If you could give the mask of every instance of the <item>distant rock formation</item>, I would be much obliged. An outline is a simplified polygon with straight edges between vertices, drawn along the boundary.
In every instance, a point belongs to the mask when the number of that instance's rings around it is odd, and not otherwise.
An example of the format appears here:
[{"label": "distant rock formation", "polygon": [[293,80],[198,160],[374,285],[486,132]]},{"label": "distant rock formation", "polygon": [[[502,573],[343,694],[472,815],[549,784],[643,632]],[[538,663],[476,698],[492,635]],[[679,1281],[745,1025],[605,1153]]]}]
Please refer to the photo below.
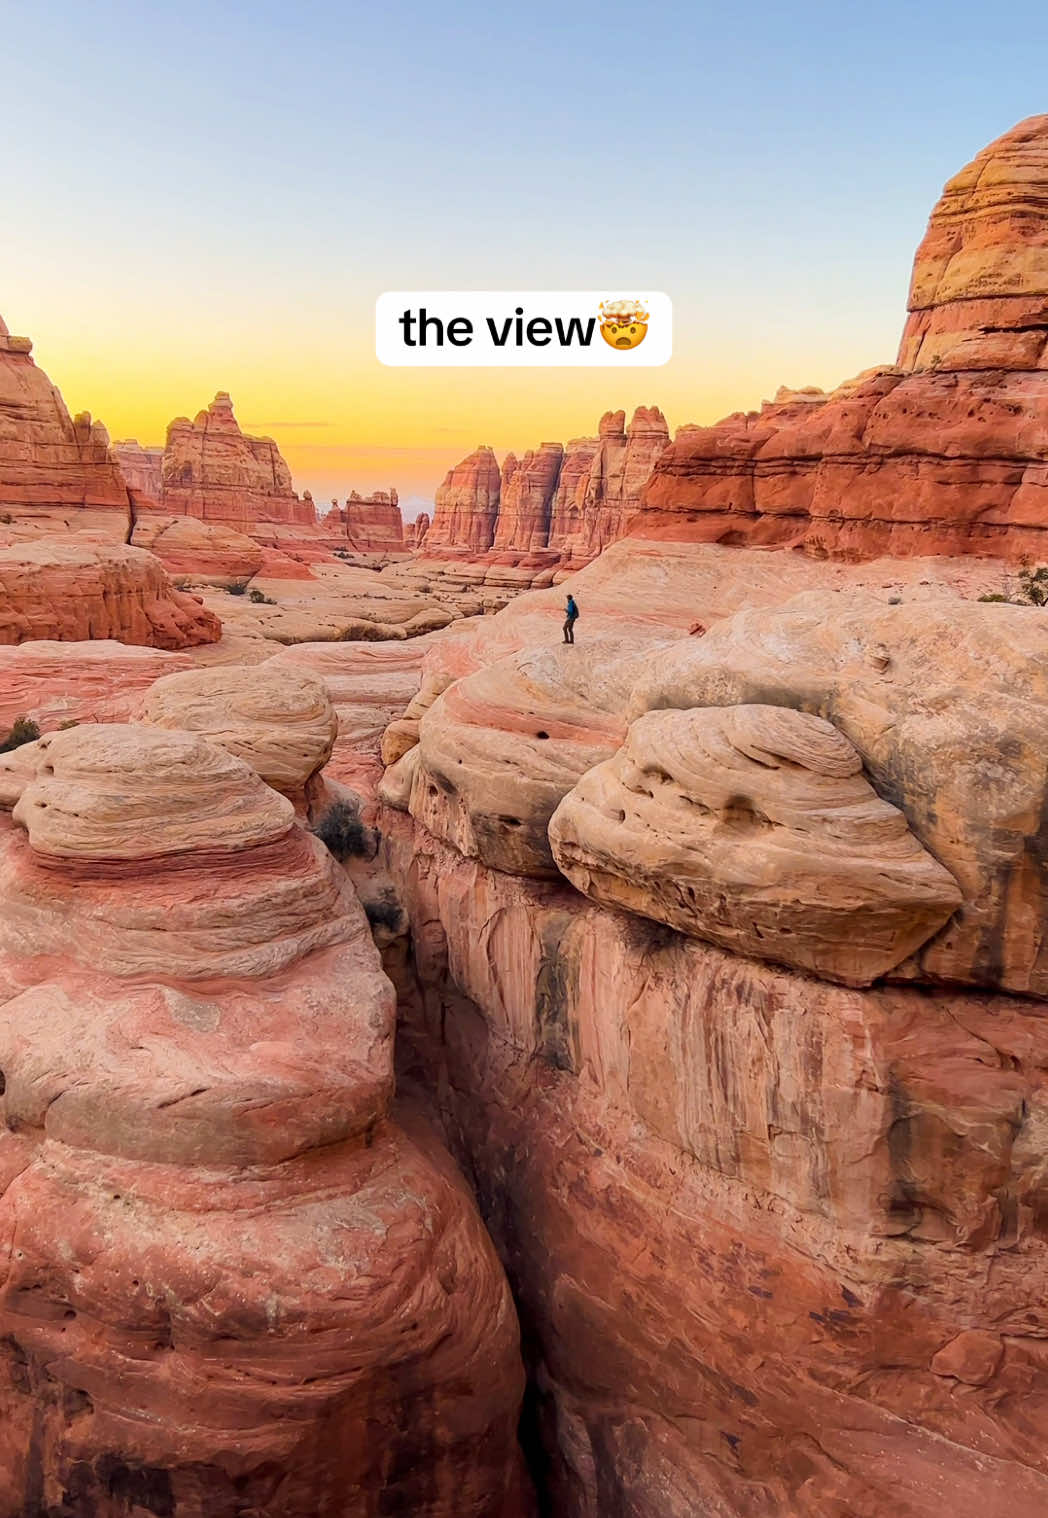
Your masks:
[{"label": "distant rock formation", "polygon": [[737,413],[711,427],[684,428],[656,462],[633,531],[653,539],[801,548],[817,556],[851,557],[959,554],[1045,557],[1048,553],[1048,114],[1030,118],[994,142],[945,187],[916,256],[898,365],[870,369],[827,395],[818,390],[782,391],[758,412]]},{"label": "distant rock formation", "polygon": [[426,537],[426,552],[444,549],[460,550],[469,553],[482,553],[492,546],[498,512],[501,474],[494,452],[490,446],[482,445],[448,472],[436,493],[433,520]]},{"label": "distant rock formation", "polygon": [[[658,457],[669,444],[668,424],[658,407],[638,407],[627,429],[624,412],[606,413],[601,420],[598,439],[591,452],[589,439],[578,440],[572,471],[580,471],[573,484],[569,479],[565,492],[559,492],[549,538],[549,547],[558,551],[568,561],[579,564],[588,562],[612,542],[625,535],[630,521],[639,507],[641,491]],[[588,455],[588,469],[582,469]]]},{"label": "distant rock formation", "polygon": [[352,491],[341,508],[333,498],[330,509],[322,519],[322,528],[352,551],[364,553],[402,553],[405,548],[403,524],[396,489],[377,491],[368,496]]},{"label": "distant rock formation", "polygon": [[564,454],[563,444],[555,442],[541,443],[537,450],[526,452],[519,462],[513,454],[508,455],[503,465],[499,508],[493,542],[495,551],[517,551],[527,554],[546,549],[549,543],[551,512]]},{"label": "distant rock formation", "polygon": [[597,438],[577,438],[565,445],[550,441],[518,457],[507,453],[500,470],[492,449],[482,446],[449,472],[437,493],[433,524],[425,538],[425,554],[438,558],[447,551],[476,555],[491,549],[501,555],[549,555],[574,564],[586,563],[622,534],[640,504],[641,489],[670,436],[660,409],[638,407],[627,429],[624,411],[608,412],[601,419]]},{"label": "distant rock formation", "polygon": [[405,529],[406,547],[413,549],[419,549],[425,541],[431,525],[431,514],[422,510],[414,521]]},{"label": "distant rock formation", "polygon": [[32,343],[28,338],[12,336],[0,318],[0,509],[81,507],[112,508],[128,514],[127,489],[104,426],[85,411],[71,419],[60,393],[31,357]]},{"label": "distant rock formation", "polygon": [[142,447],[135,438],[112,443],[112,451],[117,461],[128,489],[133,493],[136,507],[159,509],[162,495],[162,467],[164,452],[162,447]]},{"label": "distant rock formation", "polygon": [[193,422],[181,416],[170,423],[163,457],[160,506],[166,512],[222,522],[245,528],[262,521],[311,527],[317,524],[312,500],[296,496],[288,467],[272,438],[244,435],[236,420],[229,394],[220,391],[205,411],[200,411]]}]

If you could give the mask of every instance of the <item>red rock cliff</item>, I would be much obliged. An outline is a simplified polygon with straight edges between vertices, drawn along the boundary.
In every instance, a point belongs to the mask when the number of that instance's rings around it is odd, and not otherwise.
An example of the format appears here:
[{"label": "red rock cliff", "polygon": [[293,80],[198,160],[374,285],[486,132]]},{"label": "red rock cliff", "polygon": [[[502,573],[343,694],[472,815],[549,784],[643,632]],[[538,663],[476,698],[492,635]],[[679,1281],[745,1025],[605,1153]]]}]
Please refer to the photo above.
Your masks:
[{"label": "red rock cliff", "polygon": [[33,362],[29,338],[11,336],[0,318],[0,508],[92,507],[115,508],[127,515],[128,503],[126,486],[103,426],[84,412],[71,419],[59,391]]},{"label": "red rock cliff", "polygon": [[899,364],[872,369],[827,394],[817,391],[781,392],[758,412],[738,413],[715,425],[684,429],[657,462],[632,529],[641,535],[697,541],[792,546],[820,555],[866,558],[885,553],[1048,556],[1048,115],[1026,120],[986,149],[946,187],[916,257]]},{"label": "red rock cliff", "polygon": [[354,491],[347,497],[343,508],[333,499],[330,509],[323,518],[323,527],[344,542],[347,548],[360,553],[399,553],[404,551],[404,529],[396,490],[392,488],[389,492],[379,491],[365,497]]},{"label": "red rock cliff", "polygon": [[485,551],[492,546],[498,509],[501,480],[500,470],[492,448],[482,445],[448,472],[436,493],[433,520],[426,537],[426,552],[436,549],[456,549],[474,553]]},{"label": "red rock cliff", "polygon": [[[559,477],[564,451],[561,443],[541,443],[537,450],[526,452],[518,463],[510,454],[503,469],[503,480],[493,544],[496,550],[529,553],[545,549],[548,545],[552,503]],[[509,458],[513,458],[513,467],[508,478]]]}]

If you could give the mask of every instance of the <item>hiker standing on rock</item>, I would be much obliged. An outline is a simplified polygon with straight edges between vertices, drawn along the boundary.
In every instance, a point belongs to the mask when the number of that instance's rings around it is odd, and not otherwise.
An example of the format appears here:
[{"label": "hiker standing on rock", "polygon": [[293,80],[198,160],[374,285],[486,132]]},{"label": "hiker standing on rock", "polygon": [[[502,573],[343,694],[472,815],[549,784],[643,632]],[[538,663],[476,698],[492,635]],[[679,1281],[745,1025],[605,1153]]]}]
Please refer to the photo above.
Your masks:
[{"label": "hiker standing on rock", "polygon": [[570,592],[567,596],[565,609],[566,613],[563,626],[564,642],[574,644],[574,625],[579,616],[579,608]]}]

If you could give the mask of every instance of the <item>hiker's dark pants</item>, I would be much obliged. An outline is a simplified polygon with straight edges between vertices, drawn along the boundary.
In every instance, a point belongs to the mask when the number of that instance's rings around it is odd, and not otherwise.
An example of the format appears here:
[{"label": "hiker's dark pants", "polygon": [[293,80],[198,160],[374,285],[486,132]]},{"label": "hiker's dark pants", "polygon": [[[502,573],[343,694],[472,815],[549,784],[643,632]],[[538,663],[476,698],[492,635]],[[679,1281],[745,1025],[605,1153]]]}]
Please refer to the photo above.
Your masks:
[{"label": "hiker's dark pants", "polygon": [[576,619],[569,617],[565,619],[563,626],[564,642],[574,644],[574,623]]}]

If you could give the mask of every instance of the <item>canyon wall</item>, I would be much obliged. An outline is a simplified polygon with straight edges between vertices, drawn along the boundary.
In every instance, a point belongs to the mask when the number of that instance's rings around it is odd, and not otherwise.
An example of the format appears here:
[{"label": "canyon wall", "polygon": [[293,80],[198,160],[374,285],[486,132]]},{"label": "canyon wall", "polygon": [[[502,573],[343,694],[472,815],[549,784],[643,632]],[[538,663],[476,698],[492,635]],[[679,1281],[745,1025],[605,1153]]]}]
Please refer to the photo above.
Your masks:
[{"label": "canyon wall", "polygon": [[[879,560],[864,590],[776,587],[778,555],[765,555],[767,606],[747,610],[747,554],[697,545],[670,566],[694,609],[734,571],[739,602],[696,635],[641,610],[644,563],[617,544],[620,634],[606,613],[575,648],[535,645],[538,610],[553,623],[556,591],[522,596],[470,640],[444,639],[411,737],[402,721],[382,787],[384,859],[411,920],[411,951],[390,959],[401,999],[401,1095],[438,1116],[471,1175],[519,1301],[532,1386],[531,1428],[548,1508],[560,1518],[688,1518],[705,1511],[731,1518],[940,1517],[945,1508],[1035,1518],[1048,1499],[1041,1421],[1048,1381],[1040,1349],[1048,1258],[1041,1218],[1045,1035],[1043,811],[1048,795],[1048,633],[1041,610],[966,602],[913,580],[900,605]],[[595,609],[597,563],[568,584]],[[831,567],[788,557],[816,586]],[[646,635],[632,636],[632,615],[649,617]]]},{"label": "canyon wall", "polygon": [[[761,412],[682,432],[658,457],[629,532],[555,590],[534,591],[427,653],[420,692],[384,736],[380,855],[411,927],[386,953],[400,996],[400,1100],[438,1119],[471,1177],[519,1303],[529,1377],[526,1432],[547,1511],[569,1518],[940,1518],[944,1512],[1036,1518],[1048,1508],[1046,1131],[1048,627],[1042,607],[992,604],[1017,583],[1005,562],[1043,553],[1048,481],[1048,370],[1043,366],[1048,116],[1009,132],[947,188],[918,256],[900,364],[870,371],[832,393],[784,390]],[[575,478],[613,479],[626,450],[614,413],[571,465]],[[576,647],[558,643],[564,590],[582,606]]]}]

